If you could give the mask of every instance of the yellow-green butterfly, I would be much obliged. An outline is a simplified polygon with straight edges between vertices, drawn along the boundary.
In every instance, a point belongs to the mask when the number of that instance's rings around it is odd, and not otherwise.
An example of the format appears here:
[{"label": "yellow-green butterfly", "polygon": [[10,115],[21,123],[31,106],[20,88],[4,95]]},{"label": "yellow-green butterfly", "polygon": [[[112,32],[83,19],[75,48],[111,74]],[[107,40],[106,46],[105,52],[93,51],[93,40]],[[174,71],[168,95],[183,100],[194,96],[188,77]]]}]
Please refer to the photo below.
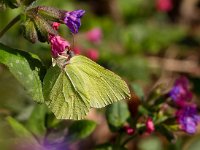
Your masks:
[{"label": "yellow-green butterfly", "polygon": [[130,98],[130,92],[126,83],[119,76],[108,70],[99,65],[91,60],[81,55],[78,55],[71,58],[68,64],[61,70],[58,66],[52,67],[49,69],[44,79],[44,95],[46,103],[58,119],[73,119],[78,120],[82,119],[86,116],[89,111],[90,107],[100,108],[117,101]]}]

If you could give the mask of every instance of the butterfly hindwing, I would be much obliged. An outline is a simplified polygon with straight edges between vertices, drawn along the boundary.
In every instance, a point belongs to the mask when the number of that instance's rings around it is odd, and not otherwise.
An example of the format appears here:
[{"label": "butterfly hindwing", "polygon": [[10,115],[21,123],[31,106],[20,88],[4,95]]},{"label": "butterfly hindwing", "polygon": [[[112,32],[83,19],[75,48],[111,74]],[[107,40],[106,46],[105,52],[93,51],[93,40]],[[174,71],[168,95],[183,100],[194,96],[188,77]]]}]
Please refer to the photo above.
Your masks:
[{"label": "butterfly hindwing", "polygon": [[[44,94],[46,102],[46,103],[58,119],[72,119],[79,120],[84,118],[89,111],[90,106],[89,105],[89,101],[86,95],[82,94],[83,93],[86,93],[83,88],[78,90],[76,86],[66,73],[64,70],[62,70],[56,66],[55,67],[51,67],[48,71],[44,79]],[[79,91],[83,91],[82,92],[79,92]]]}]

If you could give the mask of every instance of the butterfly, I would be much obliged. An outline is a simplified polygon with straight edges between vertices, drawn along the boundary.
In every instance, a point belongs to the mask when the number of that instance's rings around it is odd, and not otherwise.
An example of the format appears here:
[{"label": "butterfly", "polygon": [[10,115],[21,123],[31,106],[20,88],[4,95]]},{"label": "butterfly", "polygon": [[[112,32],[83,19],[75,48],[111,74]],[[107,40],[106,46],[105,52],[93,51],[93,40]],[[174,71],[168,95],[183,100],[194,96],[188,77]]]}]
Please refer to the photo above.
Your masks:
[{"label": "butterfly", "polygon": [[57,67],[59,66],[52,67],[48,70],[43,82],[43,91],[45,99],[45,102],[55,115],[57,119],[70,119],[79,120],[84,118],[87,114],[91,108],[101,108],[118,101],[130,98],[130,92],[126,82],[122,80],[119,76],[112,72],[99,65],[95,62],[91,60],[84,56],[78,55],[73,56],[63,68]]}]

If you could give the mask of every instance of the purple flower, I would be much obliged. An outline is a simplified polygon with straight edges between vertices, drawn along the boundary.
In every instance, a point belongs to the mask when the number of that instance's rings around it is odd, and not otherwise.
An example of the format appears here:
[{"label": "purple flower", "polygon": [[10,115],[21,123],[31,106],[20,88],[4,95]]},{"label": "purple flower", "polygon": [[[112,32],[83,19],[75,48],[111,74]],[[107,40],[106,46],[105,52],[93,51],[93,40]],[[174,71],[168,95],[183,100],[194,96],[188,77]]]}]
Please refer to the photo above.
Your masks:
[{"label": "purple flower", "polygon": [[179,110],[177,111],[176,115],[181,128],[181,129],[190,134],[192,134],[196,132],[196,128],[198,123],[199,123],[200,119],[200,115],[198,115],[197,109],[195,105],[188,105],[184,107],[183,107]]},{"label": "purple flower", "polygon": [[84,10],[74,10],[76,11],[67,12],[65,13],[64,18],[63,20],[65,24],[69,27],[70,31],[75,34],[79,32],[78,31],[81,25],[81,19],[85,12]]},{"label": "purple flower", "polygon": [[58,56],[63,54],[66,50],[66,49],[70,47],[70,46],[69,42],[64,39],[60,36],[56,35],[57,36],[53,35],[49,35],[49,41],[51,45],[51,53],[53,58],[57,58]]},{"label": "purple flower", "polygon": [[181,105],[185,103],[187,101],[191,100],[192,98],[192,94],[189,90],[189,82],[187,78],[185,77],[182,77],[178,78],[175,82],[175,83],[173,87],[169,93],[169,95],[176,103],[176,104],[180,105],[179,104]]}]

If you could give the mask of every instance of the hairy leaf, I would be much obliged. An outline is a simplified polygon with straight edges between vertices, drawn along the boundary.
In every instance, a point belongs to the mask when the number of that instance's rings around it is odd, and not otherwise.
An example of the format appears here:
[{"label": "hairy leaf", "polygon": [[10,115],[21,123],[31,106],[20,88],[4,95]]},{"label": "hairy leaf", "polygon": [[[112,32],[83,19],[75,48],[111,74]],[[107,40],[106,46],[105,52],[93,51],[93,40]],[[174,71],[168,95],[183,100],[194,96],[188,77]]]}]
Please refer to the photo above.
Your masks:
[{"label": "hairy leaf", "polygon": [[42,65],[40,61],[37,57],[36,55],[15,49],[10,48],[0,43],[0,63],[2,63],[6,65],[9,69],[11,72],[26,89],[33,99],[34,100],[38,102],[43,102],[44,100],[42,90],[42,86],[40,78],[41,68],[42,70]]}]

